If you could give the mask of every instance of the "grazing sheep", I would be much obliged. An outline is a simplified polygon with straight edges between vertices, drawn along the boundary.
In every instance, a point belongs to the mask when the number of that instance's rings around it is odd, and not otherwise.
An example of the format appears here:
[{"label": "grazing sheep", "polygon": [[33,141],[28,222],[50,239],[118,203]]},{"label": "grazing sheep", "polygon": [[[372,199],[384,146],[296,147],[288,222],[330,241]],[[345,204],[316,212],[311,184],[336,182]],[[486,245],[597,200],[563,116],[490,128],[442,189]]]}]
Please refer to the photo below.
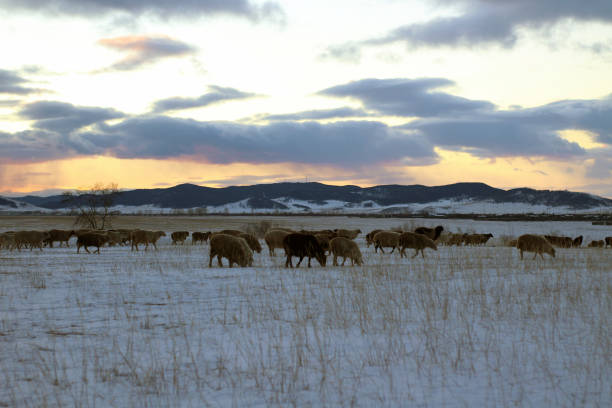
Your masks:
[{"label": "grazing sheep", "polygon": [[604,240],[592,240],[588,245],[589,248],[602,248],[606,245],[605,244]]},{"label": "grazing sheep", "polygon": [[245,239],[227,234],[214,234],[210,239],[209,266],[211,268],[213,259],[216,255],[219,267],[223,267],[222,258],[227,258],[229,263],[229,267],[232,268],[234,263],[241,267],[253,266],[253,252],[249,247]]},{"label": "grazing sheep", "polygon": [[193,232],[192,235],[192,245],[196,244],[197,243],[203,243],[208,242],[208,241],[211,236],[211,232]]},{"label": "grazing sheep", "polygon": [[368,248],[374,243],[373,238],[376,234],[377,233],[383,231],[379,229],[376,229],[366,234],[366,244]]},{"label": "grazing sheep", "polygon": [[474,246],[479,245],[484,245],[489,239],[493,237],[493,234],[489,233],[487,234],[464,234],[463,241],[465,245],[470,245]]},{"label": "grazing sheep", "polygon": [[447,245],[450,246],[461,246],[463,245],[465,241],[465,236],[468,234],[455,233],[451,233],[453,234],[450,234],[447,240]]},{"label": "grazing sheep", "polygon": [[49,237],[43,242],[51,248],[53,248],[53,244],[56,240],[60,243],[60,248],[62,245],[62,243],[65,243],[66,247],[70,247],[68,242],[72,236],[76,236],[76,232],[73,230],[63,230],[53,229],[48,231]]},{"label": "grazing sheep", "polygon": [[389,231],[380,231],[374,235],[373,240],[375,247],[375,253],[379,248],[383,254],[384,252],[383,247],[392,247],[391,254],[398,247],[399,241],[400,233]]},{"label": "grazing sheep", "polygon": [[430,248],[437,251],[437,247],[433,240],[425,235],[417,233],[407,232],[403,232],[400,236],[398,241],[400,250],[400,256],[402,257],[406,256],[405,253],[405,248],[410,248],[415,249],[415,253],[412,258],[416,257],[420,251],[424,259],[424,248]]},{"label": "grazing sheep", "polygon": [[300,258],[296,267],[299,267],[304,257],[308,257],[308,267],[311,267],[311,259],[312,257],[316,258],[319,263],[323,268],[326,264],[326,256],[324,250],[313,235],[308,234],[292,233],[284,237],[283,241],[283,245],[287,258],[286,257],[285,267],[293,267],[292,261],[292,257],[295,256]]},{"label": "grazing sheep", "polygon": [[6,232],[0,234],[0,249],[5,248],[11,251],[14,249],[15,245],[15,236],[14,232]]},{"label": "grazing sheep", "polygon": [[107,234],[94,232],[90,232],[88,233],[80,234],[77,238],[77,253],[79,253],[81,247],[84,247],[87,253],[91,253],[90,252],[87,247],[93,246],[97,247],[97,251],[94,252],[100,253],[100,247],[104,246],[109,241],[109,237]]},{"label": "grazing sheep", "polygon": [[161,236],[166,236],[165,231],[154,231],[138,230],[134,230],[130,232],[131,250],[133,251],[135,247],[137,251],[139,250],[138,245],[141,244],[145,244],[145,252],[148,248],[148,244],[152,244],[154,247],[157,251],[156,243]]},{"label": "grazing sheep", "polygon": [[543,253],[548,253],[551,257],[555,258],[555,251],[553,247],[548,240],[542,236],[529,234],[525,234],[520,236],[517,240],[517,244],[516,246],[519,250],[521,259],[523,259],[523,252],[535,252],[533,259],[537,258],[538,253],[544,260]]},{"label": "grazing sheep", "polygon": [[17,231],[14,236],[15,246],[20,252],[22,246],[29,247],[31,251],[35,247],[39,248],[42,252],[43,248],[43,242],[49,237],[49,233],[46,231]]},{"label": "grazing sheep", "polygon": [[176,231],[171,233],[171,237],[172,243],[173,245],[177,245],[179,243],[184,244],[189,235],[189,231]]},{"label": "grazing sheep", "polygon": [[333,265],[337,267],[337,257],[342,257],[343,261],[341,266],[343,266],[347,258],[350,258],[352,267],[356,264],[360,267],[363,263],[363,260],[361,252],[358,246],[352,239],[344,237],[339,236],[329,241],[330,252],[333,254]]},{"label": "grazing sheep", "polygon": [[605,244],[606,249],[608,246],[612,246],[612,237],[610,236],[604,238]]},{"label": "grazing sheep", "polygon": [[425,227],[420,227],[416,228],[414,232],[418,234],[424,235],[431,239],[431,240],[435,241],[437,240],[444,229],[442,226],[438,226],[434,229]]},{"label": "grazing sheep", "polygon": [[266,232],[264,239],[269,249],[270,256],[275,256],[274,250],[277,248],[283,249],[283,240],[286,236],[290,234],[290,233],[284,230],[277,229],[273,229]]},{"label": "grazing sheep", "polygon": [[581,235],[575,238],[574,239],[572,243],[572,247],[576,248],[581,247],[583,240],[583,236]]},{"label": "grazing sheep", "polygon": [[262,248],[257,238],[251,234],[247,233],[241,233],[238,237],[245,239],[250,249],[255,252],[260,253],[261,253],[262,249]]},{"label": "grazing sheep", "polygon": [[343,229],[337,229],[333,231],[337,234],[338,237],[342,237],[347,238],[353,240],[361,233],[360,229],[353,230]]}]

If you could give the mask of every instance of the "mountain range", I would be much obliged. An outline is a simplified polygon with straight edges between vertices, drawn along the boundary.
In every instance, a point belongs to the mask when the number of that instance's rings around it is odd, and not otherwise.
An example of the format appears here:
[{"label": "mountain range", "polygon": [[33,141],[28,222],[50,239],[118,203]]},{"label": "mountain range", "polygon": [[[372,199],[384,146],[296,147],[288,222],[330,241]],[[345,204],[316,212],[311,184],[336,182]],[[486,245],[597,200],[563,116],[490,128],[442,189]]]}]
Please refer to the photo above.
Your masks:
[{"label": "mountain range", "polygon": [[[204,187],[191,184],[181,184],[170,188],[142,189],[123,191],[115,196],[113,208],[123,213],[152,212],[168,212],[180,210],[197,209],[211,213],[253,213],[288,212],[292,213],[327,212],[350,213],[390,213],[423,212],[447,214],[458,213],[544,213],[548,212],[571,213],[595,211],[612,212],[612,200],[585,193],[565,191],[537,190],[529,188],[521,188],[506,190],[492,187],[483,183],[458,183],[441,186],[407,185],[383,185],[371,187],[361,187],[352,185],[336,186],[313,182],[302,183],[286,182],[280,183],[218,188]],[[27,195],[20,197],[0,197],[0,211],[59,211],[70,208],[63,195],[41,196]]]}]

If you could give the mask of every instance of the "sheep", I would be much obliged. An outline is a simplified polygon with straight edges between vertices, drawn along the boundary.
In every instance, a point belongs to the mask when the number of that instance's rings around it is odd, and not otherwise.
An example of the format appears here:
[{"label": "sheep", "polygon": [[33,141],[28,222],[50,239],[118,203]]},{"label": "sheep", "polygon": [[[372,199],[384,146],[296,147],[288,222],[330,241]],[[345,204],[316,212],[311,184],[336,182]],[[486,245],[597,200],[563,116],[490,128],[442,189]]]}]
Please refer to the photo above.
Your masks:
[{"label": "sheep", "polygon": [[406,248],[411,248],[415,249],[415,253],[412,258],[416,257],[420,251],[423,258],[424,258],[424,248],[430,248],[437,251],[437,247],[433,240],[425,235],[417,233],[405,232],[400,235],[398,242],[399,243],[400,255],[402,257],[406,256],[405,251]]},{"label": "sheep", "polygon": [[245,239],[250,249],[255,252],[260,253],[261,253],[262,249],[262,248],[257,238],[251,234],[247,233],[241,233],[238,237]]},{"label": "sheep", "polygon": [[370,245],[374,243],[373,238],[376,233],[383,231],[384,230],[376,229],[366,234],[366,244],[369,249]]},{"label": "sheep", "polygon": [[14,232],[6,232],[0,234],[0,249],[5,248],[11,251],[14,249],[15,245],[15,236]]},{"label": "sheep", "polygon": [[542,236],[529,234],[525,234],[520,236],[517,240],[517,244],[516,246],[519,250],[521,259],[523,259],[523,252],[535,252],[533,259],[537,258],[538,253],[544,260],[543,253],[548,253],[551,257],[555,258],[555,250],[548,240]]},{"label": "sheep", "polygon": [[253,266],[253,252],[249,247],[245,239],[227,234],[214,234],[210,240],[209,263],[209,267],[212,267],[212,260],[216,255],[219,267],[223,267],[222,258],[227,258],[229,263],[229,267],[232,268],[234,263],[241,267]]},{"label": "sheep", "polygon": [[333,231],[337,234],[338,237],[344,237],[353,240],[361,233],[360,229],[353,230],[343,229],[337,229]]},{"label": "sheep", "polygon": [[66,247],[70,247],[68,242],[72,236],[76,236],[76,232],[73,230],[63,230],[53,229],[48,231],[49,237],[45,240],[45,244],[46,244],[51,248],[53,248],[53,243],[57,240],[60,244],[60,248],[62,245],[62,243],[65,243]]},{"label": "sheep", "polygon": [[152,244],[154,247],[157,251],[156,243],[158,239],[162,236],[166,236],[165,231],[152,231],[138,230],[134,230],[130,232],[131,250],[133,251],[135,247],[138,252],[138,245],[142,243],[145,244],[145,252],[148,248],[148,244]]},{"label": "sheep", "polygon": [[192,245],[197,243],[199,242],[203,242],[201,243],[207,242],[211,235],[211,232],[193,232],[192,235]]},{"label": "sheep", "polygon": [[189,231],[176,231],[171,233],[172,245],[176,245],[179,243],[184,244],[186,239],[189,235]]},{"label": "sheep", "polygon": [[450,246],[455,246],[453,245],[459,246],[463,245],[465,241],[465,236],[468,234],[455,233],[451,233],[453,234],[450,234],[447,240],[447,245]]},{"label": "sheep", "polygon": [[583,240],[583,236],[581,235],[573,239],[572,246],[574,248],[581,247]]},{"label": "sheep", "polygon": [[77,253],[79,253],[81,247],[84,247],[87,253],[91,253],[88,249],[89,246],[93,246],[98,247],[96,253],[100,254],[100,247],[104,246],[109,241],[109,237],[107,234],[95,232],[80,234],[77,238]]},{"label": "sheep", "polygon": [[415,233],[427,236],[429,238],[434,241],[436,241],[437,240],[444,229],[443,227],[439,225],[439,226],[435,227],[434,229],[425,227],[419,227],[414,230]]},{"label": "sheep", "polygon": [[363,260],[361,252],[357,244],[351,239],[345,237],[336,237],[329,241],[329,245],[330,251],[333,255],[333,265],[336,266],[338,265],[337,261],[337,257],[343,257],[343,261],[341,266],[343,266],[347,258],[351,258],[351,264],[353,267],[356,263],[359,267],[363,264]]},{"label": "sheep", "polygon": [[380,231],[374,235],[373,240],[375,247],[375,253],[379,248],[383,254],[384,252],[383,247],[392,247],[391,254],[398,246],[398,241],[401,234],[396,232],[388,231]]},{"label": "sheep", "polygon": [[42,252],[43,242],[49,237],[49,233],[46,231],[17,231],[14,236],[15,246],[20,252],[22,246],[29,247],[31,251],[35,247],[39,248]]},{"label": "sheep", "polygon": [[113,230],[109,230],[105,232],[105,233],[109,239],[108,240],[108,244],[109,246],[120,245],[122,244],[122,234],[118,231]]},{"label": "sheep", "polygon": [[293,267],[292,261],[292,257],[295,256],[300,258],[296,267],[299,267],[304,257],[308,257],[308,267],[311,267],[311,258],[314,256],[323,268],[326,264],[326,256],[324,250],[313,235],[307,234],[294,233],[286,235],[283,239],[283,245],[286,255],[285,267]]},{"label": "sheep", "polygon": [[588,245],[589,248],[602,248],[606,245],[605,244],[604,240],[592,240]]},{"label": "sheep", "polygon": [[286,236],[291,234],[285,230],[273,229],[266,232],[264,239],[269,249],[270,256],[275,256],[274,250],[277,248],[283,248],[283,240]]},{"label": "sheep", "polygon": [[610,236],[604,238],[605,244],[606,249],[608,246],[612,246],[612,237]]},{"label": "sheep", "polygon": [[465,245],[484,245],[489,239],[493,237],[493,234],[489,233],[487,234],[464,234],[463,241]]}]

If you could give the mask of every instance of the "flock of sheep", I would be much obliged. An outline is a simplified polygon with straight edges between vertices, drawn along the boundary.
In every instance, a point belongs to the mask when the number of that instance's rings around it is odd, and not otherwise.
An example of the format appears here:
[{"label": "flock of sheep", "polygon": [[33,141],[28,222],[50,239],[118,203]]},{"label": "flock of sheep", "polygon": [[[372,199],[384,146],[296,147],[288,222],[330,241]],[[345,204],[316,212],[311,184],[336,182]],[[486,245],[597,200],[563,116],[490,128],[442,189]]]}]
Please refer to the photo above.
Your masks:
[{"label": "flock of sheep", "polygon": [[[321,266],[325,266],[328,255],[333,256],[333,266],[338,265],[338,258],[342,258],[342,267],[348,259],[352,265],[363,265],[363,258],[359,247],[354,241],[362,231],[358,229],[354,230],[342,229],[309,231],[305,230],[298,231],[282,228],[274,228],[266,232],[264,237],[270,256],[275,256],[275,249],[283,249],[286,256],[285,267],[293,267],[292,257],[300,258],[295,267],[299,267],[304,258],[308,258],[308,267],[311,267],[311,259],[315,258]],[[156,242],[163,236],[167,236],[164,231],[131,230],[127,229],[107,230],[62,230],[55,229],[47,231],[26,231],[6,232],[0,234],[0,249],[16,250],[37,248],[41,250],[46,246],[52,248],[55,242],[68,247],[70,238],[76,236],[77,254],[82,247],[89,253],[89,247],[96,247],[99,254],[102,246],[126,245],[130,243],[132,251],[139,251],[139,245],[143,245],[146,251],[151,244],[157,250]],[[251,234],[236,230],[223,230],[214,232],[191,232],[192,244],[210,242],[209,263],[210,268],[215,257],[219,266],[223,266],[221,258],[227,258],[230,268],[235,264],[242,267],[253,266],[253,252],[261,252],[262,248],[258,239]],[[373,245],[376,252],[391,248],[391,253],[397,249],[401,257],[407,256],[405,252],[408,248],[415,250],[413,258],[420,254],[424,258],[424,249],[437,250],[437,244],[444,228],[438,225],[436,228],[419,227],[412,231],[374,230],[365,235],[367,247]],[[534,252],[534,260],[538,254],[543,258],[544,252],[555,258],[555,246],[563,248],[580,247],[583,240],[582,236],[575,238],[546,235],[523,234],[509,244],[519,250],[521,259],[524,252]],[[494,235],[490,234],[446,234],[445,245],[484,245]],[[171,233],[172,245],[184,244],[190,235],[189,231],[176,231]],[[592,241],[588,247],[603,247],[612,246],[612,237],[607,237],[603,240]]]}]

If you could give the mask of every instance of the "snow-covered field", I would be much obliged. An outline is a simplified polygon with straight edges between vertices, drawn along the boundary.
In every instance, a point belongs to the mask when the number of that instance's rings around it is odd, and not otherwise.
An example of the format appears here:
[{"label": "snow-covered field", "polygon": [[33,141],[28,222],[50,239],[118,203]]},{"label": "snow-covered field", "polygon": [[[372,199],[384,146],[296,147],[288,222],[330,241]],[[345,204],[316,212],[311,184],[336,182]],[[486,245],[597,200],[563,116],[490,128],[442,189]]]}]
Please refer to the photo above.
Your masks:
[{"label": "snow-covered field", "polygon": [[[492,232],[496,237],[485,247],[440,247],[437,252],[426,251],[426,258],[402,259],[396,254],[375,254],[360,235],[357,240],[364,255],[364,267],[323,267],[284,269],[284,257],[256,254],[253,268],[208,268],[208,246],[171,246],[168,237],[162,238],[158,251],[131,252],[129,247],[103,248],[100,255],[76,254],[73,238],[72,247],[18,252],[0,251],[0,406],[457,406],[612,406],[612,249],[558,249],[556,258],[520,260],[516,249],[501,246],[502,238],[528,233],[584,235],[585,243],[612,234],[610,228],[582,222],[555,223],[551,222],[516,223],[433,220],[367,219],[343,217],[270,217],[273,224],[298,228],[359,228],[364,232],[378,228],[444,225],[451,232]],[[265,219],[252,217],[120,217],[114,226],[196,231],[241,227]],[[69,219],[58,217],[0,217],[0,230],[70,228]]]}]

